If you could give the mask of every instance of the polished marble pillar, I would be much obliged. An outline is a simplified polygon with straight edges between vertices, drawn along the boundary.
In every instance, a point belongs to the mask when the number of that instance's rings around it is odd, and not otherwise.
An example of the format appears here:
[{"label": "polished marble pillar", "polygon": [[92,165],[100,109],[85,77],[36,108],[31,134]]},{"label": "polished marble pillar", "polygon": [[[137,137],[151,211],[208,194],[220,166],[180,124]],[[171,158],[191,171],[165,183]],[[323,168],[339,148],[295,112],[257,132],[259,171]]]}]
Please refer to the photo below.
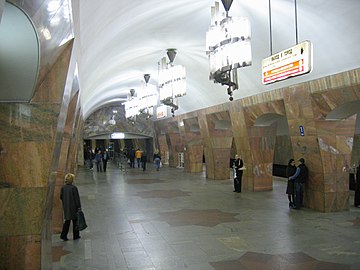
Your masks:
[{"label": "polished marble pillar", "polygon": [[[347,210],[349,206],[349,173],[348,169],[350,165],[356,118],[353,116],[346,119],[336,120],[326,120],[326,115],[334,109],[339,106],[360,98],[359,93],[359,84],[351,85],[351,79],[346,83],[349,73],[320,79],[315,82],[307,83],[291,87],[284,91],[284,98],[295,159],[304,158],[309,169],[309,180],[306,184],[305,199],[305,206],[323,212],[330,212]],[[340,92],[337,88],[339,81],[345,84]],[[326,85],[326,90],[320,89]],[[299,131],[301,125],[303,133]],[[345,86],[348,82],[349,86]]]},{"label": "polished marble pillar", "polygon": [[229,114],[228,107],[220,107],[215,107],[213,111],[209,111],[209,113],[204,116],[200,117],[199,125],[203,138],[207,178],[217,180],[230,179],[230,156],[233,139],[230,116]]},{"label": "polished marble pillar", "polygon": [[2,202],[0,210],[1,217],[0,236],[0,261],[4,269],[44,269],[51,264],[51,219],[54,185],[61,141],[59,141],[64,127],[62,123],[66,114],[68,98],[63,96],[70,93],[71,88],[67,88],[66,79],[68,75],[71,52],[73,42],[64,45],[62,53],[38,86],[30,103],[26,104],[20,103],[12,103],[0,104],[0,110],[3,122],[0,128],[1,140],[0,171],[1,179],[8,184],[8,188],[0,189],[0,201]]},{"label": "polished marble pillar", "polygon": [[185,168],[184,166],[186,172],[191,172],[195,173],[198,172],[202,172],[203,168],[203,159],[204,149],[197,116],[193,118],[188,118],[183,120],[183,132],[184,134],[183,139],[185,146]]}]

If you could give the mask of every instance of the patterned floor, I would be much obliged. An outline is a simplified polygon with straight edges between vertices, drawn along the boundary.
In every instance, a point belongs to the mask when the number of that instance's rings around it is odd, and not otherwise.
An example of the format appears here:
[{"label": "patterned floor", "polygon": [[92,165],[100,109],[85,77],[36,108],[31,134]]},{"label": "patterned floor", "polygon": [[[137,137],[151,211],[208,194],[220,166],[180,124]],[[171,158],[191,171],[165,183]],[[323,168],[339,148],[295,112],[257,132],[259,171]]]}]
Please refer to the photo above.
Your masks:
[{"label": "patterned floor", "polygon": [[57,235],[53,235],[53,269],[105,269],[154,270],[167,269],[171,270],[184,269],[198,270],[202,269],[229,270],[234,269],[255,270],[351,270],[360,269],[360,209],[350,207],[350,211],[338,213],[320,213],[307,209],[297,211],[288,209],[285,187],[286,183],[281,179],[274,179],[274,191],[251,193],[253,192],[232,193],[233,185],[231,179],[222,181],[207,180],[204,173],[194,174],[185,173],[182,169],[164,167],[158,172],[149,165],[146,172],[136,168],[123,172],[111,164],[106,173],[99,173],[79,168],[76,180],[89,228],[81,232],[81,240],[62,242]]}]

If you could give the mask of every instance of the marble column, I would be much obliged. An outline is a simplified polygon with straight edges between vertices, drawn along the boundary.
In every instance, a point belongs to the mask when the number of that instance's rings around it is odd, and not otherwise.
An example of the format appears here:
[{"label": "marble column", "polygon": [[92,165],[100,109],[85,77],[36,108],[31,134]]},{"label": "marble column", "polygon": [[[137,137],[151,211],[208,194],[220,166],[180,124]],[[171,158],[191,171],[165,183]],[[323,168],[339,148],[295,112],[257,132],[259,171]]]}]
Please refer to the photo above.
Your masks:
[{"label": "marble column", "polygon": [[71,89],[66,90],[66,79],[68,74],[73,42],[64,45],[62,53],[39,84],[30,103],[0,103],[0,115],[3,123],[0,128],[1,140],[0,171],[1,181],[7,183],[8,188],[0,188],[0,201],[2,202],[0,210],[0,262],[5,269],[50,269],[52,261],[51,254],[51,216],[54,185],[59,154],[59,138],[64,130],[62,122],[67,109],[68,98],[64,97]]},{"label": "marble column", "polygon": [[242,190],[254,191],[254,184],[253,163],[252,152],[249,140],[248,131],[245,119],[244,112],[243,108],[240,101],[234,101],[230,107],[230,115],[231,119],[234,142],[236,147],[236,154],[240,155],[243,161],[246,168],[243,173],[242,182]]},{"label": "marble column", "polygon": [[202,172],[203,168],[203,159],[204,147],[203,147],[201,135],[197,117],[193,118],[183,119],[184,127],[184,134],[183,139],[185,146],[185,168],[184,166],[186,172]]},{"label": "marble column", "polygon": [[169,166],[174,168],[178,166],[178,154],[182,152],[184,152],[184,145],[182,141],[180,133],[167,133],[166,135],[166,139],[169,152]]},{"label": "marble column", "polygon": [[[349,206],[349,174],[348,170],[351,160],[351,154],[355,128],[355,116],[345,119],[332,121],[326,120],[326,115],[334,109],[339,106],[360,98],[359,93],[359,85],[351,85],[350,81],[348,87],[343,86],[341,92],[336,86],[340,80],[343,84],[346,80],[348,74],[345,73],[340,76],[334,76],[333,80],[329,80],[325,78],[320,79],[316,82],[306,83],[289,88],[283,92],[287,111],[290,132],[294,153],[295,159],[304,158],[309,169],[309,180],[306,185],[304,205],[308,207],[323,212],[330,212],[347,210]],[[320,88],[325,85],[327,86],[327,91],[320,91]],[[303,135],[299,131],[300,125],[303,129]]]},{"label": "marble column", "polygon": [[[210,112],[200,118],[199,124],[203,139],[206,168],[206,177],[210,179],[219,180],[230,179],[230,156],[233,139],[230,117],[228,107],[224,108],[219,107],[214,109],[218,112]],[[225,109],[227,110],[220,110]]]}]

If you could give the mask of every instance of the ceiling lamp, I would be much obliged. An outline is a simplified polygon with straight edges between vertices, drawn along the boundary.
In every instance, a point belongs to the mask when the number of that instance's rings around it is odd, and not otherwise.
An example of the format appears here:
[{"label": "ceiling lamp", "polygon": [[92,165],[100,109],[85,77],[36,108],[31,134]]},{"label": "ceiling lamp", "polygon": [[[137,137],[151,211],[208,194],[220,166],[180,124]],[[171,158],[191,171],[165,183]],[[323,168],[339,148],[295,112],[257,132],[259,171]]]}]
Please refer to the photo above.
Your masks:
[{"label": "ceiling lamp", "polygon": [[148,83],[150,78],[150,74],[144,74],[144,78],[145,82],[140,90],[139,89],[138,96],[138,108],[140,113],[146,115],[148,119],[149,118],[154,115],[154,108],[158,103],[158,92],[156,86]]},{"label": "ceiling lamp", "polygon": [[165,57],[162,57],[159,72],[159,81],[158,79],[159,87],[159,92],[160,100],[163,104],[171,107],[171,112],[173,116],[176,110],[178,109],[177,98],[186,95],[186,71],[184,66],[178,65],[174,66],[173,62],[175,58],[176,54],[176,49],[168,49],[167,54],[170,61],[168,64]]},{"label": "ceiling lamp", "polygon": [[128,95],[128,101],[123,103],[125,106],[125,114],[126,118],[130,118],[134,117],[139,114],[138,102],[138,98],[134,96],[135,94],[135,89],[130,89],[130,95]]},{"label": "ceiling lamp", "polygon": [[211,7],[211,24],[206,35],[206,49],[210,63],[210,74],[209,79],[222,85],[228,85],[228,90],[229,100],[233,101],[233,91],[239,88],[237,76],[237,68],[248,66],[252,65],[251,48],[251,29],[249,20],[245,17],[230,17],[228,14],[233,0],[222,0],[222,3],[226,12],[226,16],[224,17],[219,15],[219,2],[216,1],[214,6]]},{"label": "ceiling lamp", "polygon": [[112,125],[116,125],[115,115],[112,115],[110,121],[109,119],[109,124]]}]

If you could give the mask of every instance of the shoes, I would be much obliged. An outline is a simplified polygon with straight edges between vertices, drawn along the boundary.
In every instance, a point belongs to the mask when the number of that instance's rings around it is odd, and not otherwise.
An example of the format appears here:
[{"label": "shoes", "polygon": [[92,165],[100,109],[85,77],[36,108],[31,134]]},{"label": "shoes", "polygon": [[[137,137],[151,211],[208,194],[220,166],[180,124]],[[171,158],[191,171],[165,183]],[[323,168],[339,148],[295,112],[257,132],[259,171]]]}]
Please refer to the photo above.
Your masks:
[{"label": "shoes", "polygon": [[238,192],[235,190],[233,190],[233,192]]},{"label": "shoes", "polygon": [[60,238],[64,241],[68,241],[68,238],[65,238],[60,236]]},{"label": "shoes", "polygon": [[79,237],[73,238],[73,240],[76,240],[81,238],[80,235]]}]

